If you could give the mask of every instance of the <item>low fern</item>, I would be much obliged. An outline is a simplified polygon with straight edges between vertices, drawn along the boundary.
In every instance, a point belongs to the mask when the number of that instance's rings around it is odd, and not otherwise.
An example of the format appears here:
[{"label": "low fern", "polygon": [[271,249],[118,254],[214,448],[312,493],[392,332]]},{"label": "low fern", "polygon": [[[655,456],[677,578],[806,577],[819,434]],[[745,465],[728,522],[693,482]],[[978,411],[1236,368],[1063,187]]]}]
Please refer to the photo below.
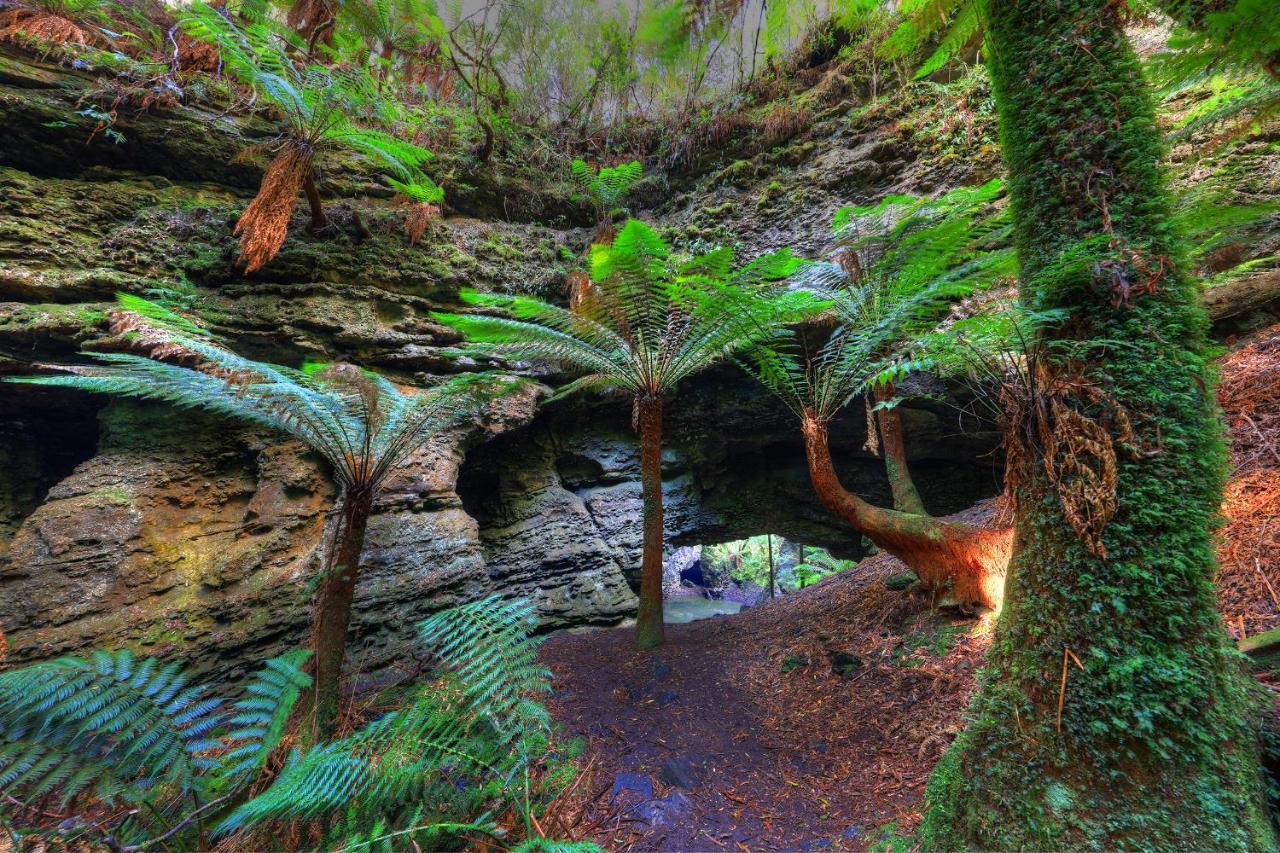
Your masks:
[{"label": "low fern", "polygon": [[545,709],[530,697],[550,690],[550,671],[536,661],[537,644],[531,638],[538,622],[533,607],[525,600],[504,601],[495,595],[481,601],[446,610],[421,623],[419,629],[420,637],[461,681],[468,701],[468,711],[489,719],[505,743],[534,727],[543,728],[549,724]]},{"label": "low fern", "polygon": [[571,165],[571,175],[574,182],[585,197],[590,200],[596,212],[598,224],[604,226],[611,222],[616,214],[620,212],[620,205],[631,188],[643,175],[643,165],[638,161],[619,164],[613,167],[594,168],[581,159],[575,159]]},{"label": "low fern", "polygon": [[[496,831],[485,807],[507,801],[527,810],[526,772],[546,739],[550,723],[546,710],[533,697],[549,691],[549,671],[537,664],[534,607],[526,601],[505,601],[495,596],[439,613],[421,624],[420,635],[427,648],[437,655],[447,672],[438,682],[419,688],[409,705],[380,717],[346,738],[320,745],[292,759],[269,788],[231,812],[215,829],[219,836],[247,830],[268,823],[325,818],[331,826],[326,844],[347,848],[382,847],[393,837],[424,843],[445,834]],[[435,806],[424,821],[424,803]]]},{"label": "low fern", "polygon": [[[216,834],[225,835],[276,821],[325,819],[328,845],[345,849],[401,849],[401,839],[429,846],[466,833],[500,835],[492,815],[515,805],[517,813],[532,809],[528,770],[545,750],[550,725],[547,712],[533,697],[549,691],[549,672],[536,663],[535,615],[531,604],[493,597],[438,614],[421,625],[421,635],[447,670],[438,682],[419,688],[409,705],[382,716],[350,736],[289,757],[275,781],[262,793],[236,806],[283,740],[286,722],[310,678],[300,670],[311,653],[298,649],[269,660],[230,706],[187,678],[178,664],[137,657],[126,651],[62,658],[0,673],[0,786],[19,807],[13,828],[17,838],[99,843],[132,849],[160,843],[180,850],[199,844],[196,818],[218,818]],[[71,811],[51,829],[26,826],[26,803],[53,799],[87,811],[94,820]],[[94,803],[135,805],[104,822]],[[539,839],[531,849],[585,849]]]},{"label": "low fern", "polygon": [[[89,823],[109,846],[123,838],[144,839],[171,828],[194,801],[196,814],[225,799],[252,780],[282,736],[284,722],[309,679],[299,668],[310,653],[296,650],[268,661],[228,718],[223,700],[211,694],[206,685],[192,684],[178,663],[161,664],[156,658],[138,658],[128,651],[96,651],[87,657],[64,657],[0,673],[0,787],[19,803],[55,796],[64,808],[77,804],[122,802],[146,807],[129,810],[115,824]],[[79,820],[69,819],[66,826],[79,826]]]},{"label": "low fern", "polygon": [[177,663],[162,666],[153,658],[138,659],[126,651],[114,653],[95,652],[88,658],[65,657],[0,674],[0,722],[5,737],[0,784],[38,797],[59,790],[65,803],[96,784],[95,794],[108,802],[118,796],[136,802],[148,788],[166,783],[190,789],[201,772],[213,765],[207,753],[221,744],[210,736],[221,721],[218,699],[207,697],[203,686],[189,686]]}]

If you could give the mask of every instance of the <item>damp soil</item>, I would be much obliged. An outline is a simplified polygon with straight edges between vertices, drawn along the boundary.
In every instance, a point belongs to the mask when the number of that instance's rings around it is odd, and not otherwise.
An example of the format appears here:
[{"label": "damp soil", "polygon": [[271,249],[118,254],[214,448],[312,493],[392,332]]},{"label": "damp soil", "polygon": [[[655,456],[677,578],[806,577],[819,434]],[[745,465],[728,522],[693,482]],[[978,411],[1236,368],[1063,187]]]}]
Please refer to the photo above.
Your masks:
[{"label": "damp soil", "polygon": [[551,710],[567,736],[585,737],[584,778],[570,831],[612,850],[863,850],[892,830],[908,833],[918,820],[923,788],[932,767],[954,733],[973,686],[974,668],[990,637],[981,621],[931,608],[923,598],[886,588],[885,579],[902,569],[895,559],[878,557],[812,587],[737,614],[666,627],[667,644],[655,651],[635,651],[629,629],[558,635],[545,642],[542,655],[555,677]]}]

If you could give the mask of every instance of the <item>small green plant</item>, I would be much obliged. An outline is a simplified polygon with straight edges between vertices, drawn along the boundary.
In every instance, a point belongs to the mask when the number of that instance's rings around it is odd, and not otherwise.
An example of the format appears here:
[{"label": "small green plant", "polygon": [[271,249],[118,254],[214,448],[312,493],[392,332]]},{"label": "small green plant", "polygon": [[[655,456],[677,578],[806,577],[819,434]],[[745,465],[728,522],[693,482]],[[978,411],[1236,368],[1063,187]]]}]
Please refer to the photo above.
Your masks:
[{"label": "small green plant", "polygon": [[875,840],[868,848],[868,853],[909,853],[915,846],[914,837],[901,833],[896,821],[891,821],[878,827],[875,831]]},{"label": "small green plant", "polygon": [[335,818],[329,837],[334,846],[365,845],[394,837],[435,848],[446,838],[467,832],[497,834],[486,807],[496,802],[514,805],[525,817],[527,834],[534,835],[530,813],[535,804],[528,774],[533,761],[546,752],[551,719],[537,698],[550,690],[549,672],[536,662],[536,616],[532,605],[525,600],[504,601],[496,596],[439,613],[419,625],[419,637],[445,667],[446,677],[420,688],[406,707],[375,720],[346,738],[318,745],[292,761],[270,787],[236,809],[216,827],[219,836],[267,823]]},{"label": "small green plant", "polygon": [[857,561],[837,558],[820,549],[815,549],[806,555],[806,561],[796,565],[793,570],[796,580],[797,586],[802,589],[812,585],[827,577],[847,570],[857,565]]},{"label": "small green plant", "polygon": [[958,638],[966,633],[968,629],[961,625],[941,625],[932,631],[915,631],[905,637],[900,645],[893,650],[892,657],[895,663],[907,667],[919,666],[922,661],[914,655],[917,651],[926,650],[932,657],[939,658],[947,655]]},{"label": "small green plant", "polygon": [[782,662],[779,670],[784,674],[788,673],[802,667],[808,666],[809,662],[808,658],[798,653],[791,653],[786,656]]},{"label": "small green plant", "polygon": [[619,164],[613,167],[593,167],[580,159],[575,159],[571,165],[571,176],[581,194],[592,203],[597,219],[597,234],[593,242],[607,242],[612,230],[612,223],[617,216],[625,212],[622,203],[630,189],[643,176],[643,167],[639,161]]}]

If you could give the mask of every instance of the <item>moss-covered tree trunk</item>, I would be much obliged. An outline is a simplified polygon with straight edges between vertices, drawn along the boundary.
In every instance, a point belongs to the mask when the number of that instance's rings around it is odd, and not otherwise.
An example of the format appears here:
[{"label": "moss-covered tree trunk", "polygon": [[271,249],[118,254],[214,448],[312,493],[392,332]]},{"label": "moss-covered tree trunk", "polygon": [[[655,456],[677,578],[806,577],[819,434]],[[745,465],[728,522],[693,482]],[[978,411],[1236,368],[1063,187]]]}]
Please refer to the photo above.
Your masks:
[{"label": "moss-covered tree trunk", "polygon": [[343,665],[355,591],[368,522],[372,511],[373,498],[370,492],[347,493],[341,500],[332,545],[315,599],[310,643],[314,654],[314,680],[308,703],[308,734],[313,744],[331,737],[335,730],[340,708]]},{"label": "moss-covered tree trunk", "polygon": [[[1215,610],[1213,529],[1220,500],[1224,454],[1212,402],[1206,323],[1195,286],[1178,272],[1161,163],[1161,140],[1139,65],[1122,31],[1123,5],[1107,0],[986,0],[989,56],[1012,198],[1025,301],[1035,309],[1062,309],[1069,318],[1047,337],[1050,374],[1073,377],[1056,395],[1060,416],[1051,424],[1056,461],[1046,467],[1043,437],[1021,467],[1015,545],[1002,615],[968,726],[933,773],[922,835],[926,848],[1115,849],[1272,849],[1276,841],[1264,813],[1250,688]],[[1077,497],[1064,501],[1048,470],[1065,490],[1107,484],[1107,452],[1086,424],[1102,425],[1115,443],[1115,511],[1097,543],[1077,534],[1063,505],[1086,509]],[[1121,441],[1126,414],[1133,434]]]},{"label": "moss-covered tree trunk", "polygon": [[635,641],[637,648],[645,649],[660,646],[664,641],[663,586],[663,565],[664,530],[661,459],[662,437],[662,398],[656,395],[637,398],[637,415],[640,443],[643,510],[643,532],[641,577]]}]

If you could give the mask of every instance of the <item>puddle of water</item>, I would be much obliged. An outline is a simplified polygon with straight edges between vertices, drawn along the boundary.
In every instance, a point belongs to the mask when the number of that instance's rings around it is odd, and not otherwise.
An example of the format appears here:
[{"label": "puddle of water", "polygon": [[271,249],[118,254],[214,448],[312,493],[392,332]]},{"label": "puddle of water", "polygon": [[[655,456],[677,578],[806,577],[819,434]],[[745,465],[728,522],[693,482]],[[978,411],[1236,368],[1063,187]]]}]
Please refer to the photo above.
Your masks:
[{"label": "puddle of water", "polygon": [[664,604],[664,624],[682,624],[715,616],[736,614],[742,610],[743,605],[736,602],[690,597],[667,600]]}]

